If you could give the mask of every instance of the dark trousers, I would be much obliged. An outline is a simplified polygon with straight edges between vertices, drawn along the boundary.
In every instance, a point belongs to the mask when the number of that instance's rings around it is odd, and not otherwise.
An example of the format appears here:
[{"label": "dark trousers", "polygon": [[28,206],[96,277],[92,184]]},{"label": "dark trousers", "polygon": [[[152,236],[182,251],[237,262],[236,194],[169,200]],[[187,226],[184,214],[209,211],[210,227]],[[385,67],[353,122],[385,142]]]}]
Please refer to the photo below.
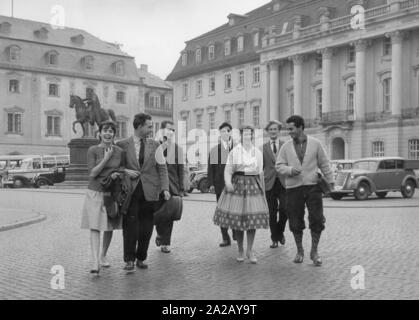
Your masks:
[{"label": "dark trousers", "polygon": [[[221,232],[223,241],[226,241],[231,242],[230,236],[229,236],[228,232],[228,228],[220,227]],[[219,199],[221,195],[221,193],[216,193],[216,201],[218,202]],[[235,230],[232,230],[232,236],[234,240],[236,237]]]},{"label": "dark trousers", "polygon": [[281,184],[279,179],[276,179],[274,184],[271,190],[266,191],[265,195],[267,200],[269,211],[269,222],[271,233],[271,240],[277,242],[282,238],[285,228],[288,217],[287,218],[286,205],[286,192],[285,188]]},{"label": "dark trousers", "polygon": [[323,214],[323,207],[322,192],[318,185],[313,185],[311,186],[302,186],[286,190],[286,195],[287,211],[289,222],[289,226],[292,233],[302,233],[305,228],[305,223],[304,219],[305,211],[305,205],[308,210],[309,229],[316,233],[321,233],[325,228],[325,218]]},{"label": "dark trousers", "polygon": [[157,236],[160,241],[162,245],[167,245],[168,247],[171,243],[171,236],[173,228],[174,222],[173,220],[171,221],[167,221],[163,223],[156,224],[156,226]]},{"label": "dark trousers", "polygon": [[135,261],[135,258],[142,261],[147,260],[147,253],[151,236],[153,231],[153,214],[157,207],[157,201],[146,201],[145,199],[141,181],[140,181],[132,196],[130,206],[127,213],[123,218],[123,231],[124,253],[124,262]]}]

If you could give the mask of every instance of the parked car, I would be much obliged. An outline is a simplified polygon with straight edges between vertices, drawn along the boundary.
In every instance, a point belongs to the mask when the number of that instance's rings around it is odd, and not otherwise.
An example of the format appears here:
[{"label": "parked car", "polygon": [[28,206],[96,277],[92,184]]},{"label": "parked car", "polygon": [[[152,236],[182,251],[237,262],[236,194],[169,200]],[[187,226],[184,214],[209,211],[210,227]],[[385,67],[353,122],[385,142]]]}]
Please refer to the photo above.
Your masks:
[{"label": "parked car", "polygon": [[20,167],[15,169],[11,169],[7,171],[7,175],[3,179],[3,185],[9,187],[15,188],[26,187],[39,187],[62,182],[65,180],[65,171],[69,164],[69,155],[46,155],[44,156],[34,156],[23,159]]},{"label": "parked car", "polygon": [[203,193],[208,193],[209,191],[209,187],[207,184],[207,171],[205,170],[199,170],[191,172],[190,171],[189,179],[190,183],[190,187],[188,191],[190,193],[195,189],[199,190]]},{"label": "parked car", "polygon": [[335,186],[330,195],[332,199],[339,200],[346,196],[352,195],[358,200],[366,200],[373,192],[380,198],[384,198],[388,192],[400,191],[404,198],[411,198],[415,192],[415,188],[418,188],[418,181],[414,170],[419,168],[419,160],[409,160],[398,157],[382,157],[378,158],[366,158],[355,161],[351,170],[342,170],[337,173],[337,177],[335,181]]}]

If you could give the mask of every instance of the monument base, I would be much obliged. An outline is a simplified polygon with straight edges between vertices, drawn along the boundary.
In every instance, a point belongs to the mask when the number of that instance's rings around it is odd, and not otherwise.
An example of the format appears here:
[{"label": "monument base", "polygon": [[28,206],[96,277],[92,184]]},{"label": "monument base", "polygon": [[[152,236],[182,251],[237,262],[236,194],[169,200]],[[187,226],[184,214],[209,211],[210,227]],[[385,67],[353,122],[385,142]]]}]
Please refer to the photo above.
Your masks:
[{"label": "monument base", "polygon": [[70,150],[70,166],[66,169],[65,180],[63,183],[56,184],[55,186],[60,189],[63,188],[87,188],[89,179],[88,175],[87,160],[87,152],[90,147],[99,143],[99,139],[89,138],[77,138],[71,140],[68,146]]}]

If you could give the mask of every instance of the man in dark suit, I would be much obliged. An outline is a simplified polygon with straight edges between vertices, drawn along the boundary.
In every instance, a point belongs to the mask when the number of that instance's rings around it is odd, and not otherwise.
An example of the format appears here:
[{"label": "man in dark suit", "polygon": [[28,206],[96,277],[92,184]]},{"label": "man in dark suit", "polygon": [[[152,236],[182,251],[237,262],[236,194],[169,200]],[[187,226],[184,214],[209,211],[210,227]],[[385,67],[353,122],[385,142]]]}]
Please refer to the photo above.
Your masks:
[{"label": "man in dark suit", "polygon": [[[231,136],[232,127],[229,123],[225,122],[219,126],[220,136],[220,143],[216,146],[212,148],[209,155],[208,164],[208,170],[207,179],[210,192],[215,192],[216,196],[216,200],[218,201],[225,186],[224,175],[225,166],[227,161],[228,154],[232,150],[233,146],[233,142]],[[221,232],[223,240],[219,247],[225,247],[231,245],[230,237],[228,233],[228,229],[221,227]],[[236,240],[235,233],[233,229],[233,240]]]},{"label": "man in dark suit", "polygon": [[[166,120],[161,123],[160,137],[155,137],[162,147],[168,171],[169,181],[169,190],[171,195],[179,196],[183,197],[185,191],[184,184],[184,162],[183,151],[174,141],[174,136],[175,130],[173,121]],[[156,238],[156,245],[161,247],[161,251],[165,253],[170,253],[171,236],[173,228],[174,221],[172,220],[156,224],[157,237]]]},{"label": "man in dark suit", "polygon": [[280,176],[275,168],[276,158],[278,152],[283,143],[279,138],[279,135],[282,125],[279,121],[273,120],[266,125],[265,129],[269,136],[269,141],[263,145],[263,162],[265,186],[265,192],[270,214],[270,225],[272,245],[269,247],[274,248],[278,248],[278,242],[284,245],[285,243],[284,231],[287,220],[286,207],[286,194],[284,177]]},{"label": "man in dark suit", "polygon": [[136,114],[133,121],[134,131],[134,136],[117,142],[117,145],[126,152],[126,157],[125,172],[131,179],[133,193],[127,214],[123,218],[123,233],[125,270],[129,273],[135,271],[135,258],[137,267],[145,269],[149,266],[143,261],[146,261],[149,244],[153,229],[153,213],[157,208],[159,196],[162,192],[167,201],[170,197],[167,167],[164,158],[162,150],[159,143],[147,137],[152,133],[153,127],[152,119],[150,115],[143,113]]}]

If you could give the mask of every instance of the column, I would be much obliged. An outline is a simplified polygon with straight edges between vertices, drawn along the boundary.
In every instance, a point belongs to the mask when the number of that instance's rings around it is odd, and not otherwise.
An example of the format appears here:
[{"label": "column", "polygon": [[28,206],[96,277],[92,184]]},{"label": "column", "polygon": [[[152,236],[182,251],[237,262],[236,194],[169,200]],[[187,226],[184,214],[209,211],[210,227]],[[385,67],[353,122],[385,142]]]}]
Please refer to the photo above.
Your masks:
[{"label": "column", "polygon": [[269,116],[271,120],[279,120],[279,69],[280,65],[279,61],[275,60],[269,63],[269,78],[270,86],[269,93],[270,109]]},{"label": "column", "polygon": [[266,112],[266,120],[269,121],[270,117],[270,113],[269,92],[269,71],[267,63],[262,63],[260,66],[260,75],[261,97],[261,108],[262,112]]},{"label": "column", "polygon": [[368,45],[367,40],[359,40],[355,42],[356,58],[356,66],[355,79],[356,83],[355,90],[356,95],[355,104],[355,116],[357,120],[362,120],[365,118],[366,92],[366,69],[365,65],[366,61],[366,49]]},{"label": "column", "polygon": [[332,75],[331,70],[331,66],[333,51],[331,48],[326,48],[321,50],[322,58],[322,113],[327,113],[332,111],[331,104],[331,79]]},{"label": "column", "polygon": [[391,36],[392,50],[391,76],[391,101],[392,115],[397,116],[401,115],[402,107],[402,42],[405,34],[399,31],[396,31],[385,36]]},{"label": "column", "polygon": [[302,55],[297,55],[292,57],[292,58],[294,65],[294,114],[302,116],[302,80],[303,82],[302,73],[302,66],[304,58]]}]

